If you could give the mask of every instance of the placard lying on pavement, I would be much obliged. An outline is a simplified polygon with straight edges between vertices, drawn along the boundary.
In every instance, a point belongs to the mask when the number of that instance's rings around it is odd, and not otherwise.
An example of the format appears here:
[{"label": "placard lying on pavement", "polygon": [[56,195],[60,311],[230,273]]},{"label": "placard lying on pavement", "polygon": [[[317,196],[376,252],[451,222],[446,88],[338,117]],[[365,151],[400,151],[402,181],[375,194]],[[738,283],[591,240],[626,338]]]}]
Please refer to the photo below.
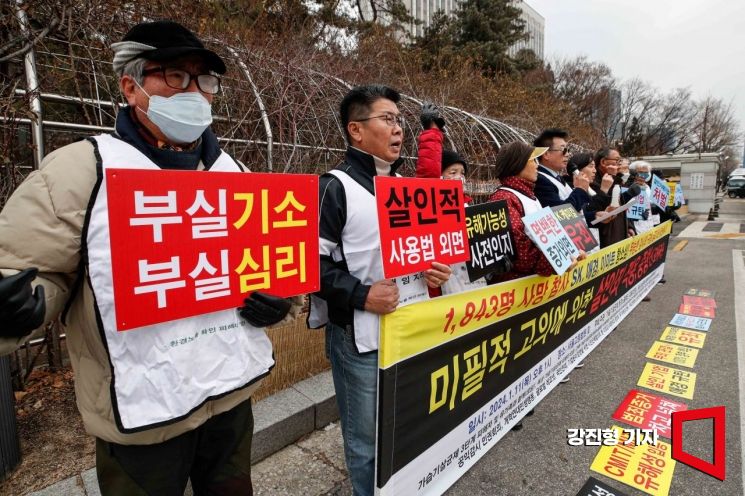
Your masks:
[{"label": "placard lying on pavement", "polygon": [[671,438],[671,413],[686,410],[687,405],[645,392],[631,389],[614,413],[612,418],[621,422],[643,429],[655,429],[659,436]]},{"label": "placard lying on pavement", "polygon": [[714,298],[716,292],[711,290],[707,290],[694,288],[689,288],[685,293],[685,295],[692,296],[696,296],[708,298]]},{"label": "placard lying on pavement", "polygon": [[699,349],[703,347],[705,342],[706,333],[678,327],[671,326],[667,326],[664,330],[660,340],[694,347]]},{"label": "placard lying on pavement", "polygon": [[669,222],[645,234],[619,242],[596,253],[562,276],[528,277],[458,294],[415,303],[381,318],[379,361],[377,484],[382,495],[441,494],[461,476],[566,375],[628,315],[662,276],[670,227]]},{"label": "placard lying on pavement", "polygon": [[682,314],[694,316],[699,317],[711,318],[715,318],[716,314],[715,309],[711,307],[696,305],[681,304],[679,307],[678,312]]},{"label": "placard lying on pavement", "polygon": [[683,295],[683,303],[689,305],[695,305],[708,307],[713,308],[717,308],[716,299],[698,296]]},{"label": "placard lying on pavement", "polygon": [[663,496],[668,495],[676,462],[671,456],[671,445],[659,440],[656,445],[644,445],[624,444],[630,436],[621,427],[613,425],[613,429],[618,431],[620,440],[618,446],[601,446],[591,466],[592,470],[649,494]]},{"label": "placard lying on pavement", "polygon": [[696,378],[696,373],[652,363],[646,363],[637,385],[651,390],[664,392],[676,396],[692,399],[695,388]]},{"label": "placard lying on pavement", "polygon": [[700,317],[696,317],[678,313],[674,315],[673,319],[669,323],[670,325],[688,328],[701,331],[708,331],[711,325],[712,319]]},{"label": "placard lying on pavement", "polygon": [[698,349],[686,346],[656,341],[652,346],[645,357],[664,362],[687,367],[692,368],[695,364],[698,353]]},{"label": "placard lying on pavement", "polygon": [[587,481],[579,491],[576,496],[626,496],[626,494],[616,489],[612,488],[606,484],[598,480],[593,477],[589,477]]}]

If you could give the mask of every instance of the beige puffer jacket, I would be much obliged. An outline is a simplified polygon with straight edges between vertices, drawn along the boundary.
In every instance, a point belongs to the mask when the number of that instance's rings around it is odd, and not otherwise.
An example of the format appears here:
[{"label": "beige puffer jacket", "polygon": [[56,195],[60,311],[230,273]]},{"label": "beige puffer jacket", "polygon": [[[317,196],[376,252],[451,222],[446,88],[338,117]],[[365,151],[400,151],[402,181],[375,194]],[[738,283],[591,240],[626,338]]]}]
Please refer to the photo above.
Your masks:
[{"label": "beige puffer jacket", "polygon": [[[63,309],[73,284],[80,257],[82,227],[96,178],[96,161],[92,144],[87,141],[79,141],[56,150],[45,158],[39,171],[33,172],[15,191],[0,214],[0,273],[10,275],[30,267],[37,267],[40,273],[33,284],[43,284],[46,292],[46,322],[54,320]],[[182,421],[132,434],[123,434],[117,429],[112,408],[110,387],[111,371],[108,359],[95,318],[92,290],[86,280],[76,295],[67,317],[67,345],[75,375],[75,386],[77,402],[87,432],[106,441],[122,444],[151,444],[161,442],[196,428],[214,415],[227,411],[249,398],[260,382],[207,403]],[[0,338],[0,356],[11,352],[37,332],[25,338]],[[301,299],[297,298],[288,319],[294,318],[299,311]]]}]

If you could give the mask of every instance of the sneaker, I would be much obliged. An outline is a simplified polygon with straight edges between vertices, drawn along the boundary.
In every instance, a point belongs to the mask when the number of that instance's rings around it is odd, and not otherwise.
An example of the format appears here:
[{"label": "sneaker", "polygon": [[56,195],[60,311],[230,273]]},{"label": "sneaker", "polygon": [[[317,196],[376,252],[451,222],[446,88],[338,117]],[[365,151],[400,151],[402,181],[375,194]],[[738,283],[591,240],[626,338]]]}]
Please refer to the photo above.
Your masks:
[{"label": "sneaker", "polygon": [[664,284],[666,283],[666,279],[664,277],[656,284]]},{"label": "sneaker", "polygon": [[535,410],[534,409],[530,410],[528,413],[527,412],[525,416],[528,417],[533,416],[535,412]]},{"label": "sneaker", "polygon": [[519,422],[510,429],[513,431],[519,431],[523,429],[523,423],[521,422]]},{"label": "sneaker", "polygon": [[574,366],[576,367],[573,368],[577,369],[580,369],[584,367],[584,362],[581,362]]},{"label": "sneaker", "polygon": [[651,301],[651,297],[647,296],[645,296],[642,300],[642,302],[649,302]]},{"label": "sneaker", "polygon": [[558,382],[561,384],[568,383],[569,381],[569,377],[568,375],[564,378]]}]

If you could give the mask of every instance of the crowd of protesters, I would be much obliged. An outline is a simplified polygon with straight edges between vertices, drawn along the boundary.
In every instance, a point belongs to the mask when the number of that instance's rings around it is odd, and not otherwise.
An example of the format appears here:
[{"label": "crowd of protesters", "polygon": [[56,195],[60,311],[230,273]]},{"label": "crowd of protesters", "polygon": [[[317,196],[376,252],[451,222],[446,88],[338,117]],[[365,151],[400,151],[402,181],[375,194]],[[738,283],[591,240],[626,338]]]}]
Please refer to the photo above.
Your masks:
[{"label": "crowd of protesters", "polygon": [[[217,393],[198,381],[172,356],[161,356],[156,367],[152,353],[136,344],[136,333],[128,333],[123,352],[116,331],[107,327],[111,313],[110,253],[100,233],[104,231],[106,210],[118,207],[117,199],[106,199],[101,170],[130,162],[140,168],[245,172],[246,167],[223,151],[211,129],[211,101],[220,91],[220,77],[227,69],[221,58],[184,27],[168,20],[138,24],[113,46],[113,64],[126,105],[118,114],[115,131],[65,146],[49,155],[14,193],[0,215],[0,354],[8,353],[27,341],[36,330],[68,310],[68,346],[76,376],[78,403],[87,431],[96,438],[97,471],[101,494],[181,495],[189,478],[196,494],[251,494],[252,391],[273,365],[273,354],[263,328],[295,318],[301,302],[254,292],[238,311],[221,317],[245,320],[249,337],[241,344],[220,343],[199,353],[219,360],[228,345],[236,367],[245,366],[226,390]],[[409,303],[487,286],[487,280],[470,281],[464,264],[446,265],[436,261],[407,287],[383,276],[373,178],[397,175],[404,139],[398,92],[381,84],[352,88],[340,103],[339,117],[347,144],[346,156],[336,168],[321,176],[319,185],[320,290],[311,296],[310,327],[325,327],[327,347],[340,414],[346,462],[355,495],[374,494],[374,477],[379,317],[395,311],[405,299]],[[602,248],[634,235],[638,227],[622,213],[612,215],[608,212],[649,188],[652,172],[647,162],[624,162],[617,149],[605,148],[594,153],[570,153],[568,132],[547,128],[530,145],[522,142],[504,144],[496,155],[494,188],[490,200],[506,200],[516,254],[508,270],[488,278],[492,284],[535,274],[546,276],[554,273],[551,264],[524,232],[522,218],[547,206],[570,204],[590,222],[601,219],[594,231]],[[468,158],[443,146],[447,124],[437,108],[429,103],[422,108],[416,176],[466,181]],[[156,389],[115,398],[114,372],[143,369],[147,381],[200,388],[197,401],[186,410],[165,406],[160,421],[128,428],[121,423],[122,412],[135,415],[141,406],[162,402]],[[675,213],[652,209],[647,215],[663,221]],[[183,320],[161,325],[165,334],[184,324]],[[573,264],[587,256],[582,251]]]}]

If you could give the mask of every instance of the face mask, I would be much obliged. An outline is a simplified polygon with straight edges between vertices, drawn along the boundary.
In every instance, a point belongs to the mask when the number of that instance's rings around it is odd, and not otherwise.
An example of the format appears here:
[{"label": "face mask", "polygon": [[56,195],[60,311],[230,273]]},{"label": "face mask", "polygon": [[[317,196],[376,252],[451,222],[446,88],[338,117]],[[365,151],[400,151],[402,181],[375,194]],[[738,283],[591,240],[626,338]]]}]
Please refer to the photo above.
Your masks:
[{"label": "face mask", "polygon": [[630,177],[630,173],[624,173],[622,176],[622,181],[624,182],[628,181],[629,177]]},{"label": "face mask", "polygon": [[651,178],[651,173],[643,172],[638,174],[640,178],[641,178],[646,182],[650,180]]},{"label": "face mask", "polygon": [[[146,115],[160,130],[168,139],[176,143],[184,144],[195,142],[212,122],[211,105],[200,92],[192,92],[178,93],[168,97],[164,97],[156,95],[151,96],[138,85],[149,98],[149,104]],[[143,111],[138,106],[138,110]]]},{"label": "face mask", "polygon": [[441,179],[452,180],[460,180],[463,184],[465,187],[466,179],[464,176],[452,176],[444,177],[446,176],[441,176]]}]

